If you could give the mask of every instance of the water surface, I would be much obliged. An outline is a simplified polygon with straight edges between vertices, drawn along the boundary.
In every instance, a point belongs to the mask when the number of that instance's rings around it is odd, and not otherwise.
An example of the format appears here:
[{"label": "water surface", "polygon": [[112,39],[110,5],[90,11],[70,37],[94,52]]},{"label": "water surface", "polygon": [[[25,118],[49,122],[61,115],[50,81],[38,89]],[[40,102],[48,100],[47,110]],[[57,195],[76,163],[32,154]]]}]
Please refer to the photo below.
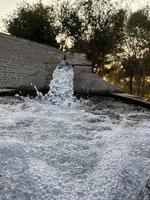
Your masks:
[{"label": "water surface", "polygon": [[5,97],[0,99],[0,199],[5,200],[138,200],[145,200],[150,198],[148,187],[148,180],[150,176],[150,113],[148,110],[123,103],[107,98],[92,98],[88,101],[86,100],[78,101],[74,104],[65,108],[61,108],[57,105],[52,105],[48,100],[30,99],[25,99]]}]

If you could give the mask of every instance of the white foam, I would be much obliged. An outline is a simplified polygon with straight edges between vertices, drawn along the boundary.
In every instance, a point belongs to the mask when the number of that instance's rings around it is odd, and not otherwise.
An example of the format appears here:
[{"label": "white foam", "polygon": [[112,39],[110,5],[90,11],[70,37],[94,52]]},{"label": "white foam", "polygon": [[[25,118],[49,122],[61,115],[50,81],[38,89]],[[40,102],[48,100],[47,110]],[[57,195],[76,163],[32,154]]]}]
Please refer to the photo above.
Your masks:
[{"label": "white foam", "polygon": [[[26,101],[15,105],[3,104],[0,105],[0,117],[1,121],[0,126],[0,141],[1,161],[0,174],[7,175],[6,177],[1,176],[2,182],[5,187],[0,195],[1,199],[7,196],[12,200],[14,191],[20,197],[26,199],[30,197],[41,200],[50,199],[90,199],[88,200],[99,199],[109,200],[116,199],[137,199],[137,197],[149,177],[150,167],[150,135],[148,119],[149,119],[149,112],[145,111],[144,112],[136,111],[125,113],[116,108],[108,111],[107,113],[106,108],[99,110],[91,110],[91,106],[82,107],[82,110],[78,109],[70,110],[63,109],[57,110],[53,109],[49,102],[43,102],[36,100],[24,100]],[[20,176],[13,183],[13,189],[8,189],[7,194],[5,193],[7,187],[12,184],[10,176],[15,178],[16,174]],[[112,117],[113,112],[122,117],[119,120]],[[136,117],[130,117],[133,113]],[[114,106],[118,103],[113,102]]]}]

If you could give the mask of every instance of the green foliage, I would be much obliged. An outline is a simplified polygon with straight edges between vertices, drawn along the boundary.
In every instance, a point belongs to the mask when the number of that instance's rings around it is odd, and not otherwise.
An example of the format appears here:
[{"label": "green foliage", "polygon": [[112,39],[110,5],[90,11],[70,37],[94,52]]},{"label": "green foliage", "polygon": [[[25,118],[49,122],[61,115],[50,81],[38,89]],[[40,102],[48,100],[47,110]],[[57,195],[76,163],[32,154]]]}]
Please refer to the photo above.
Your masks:
[{"label": "green foliage", "polygon": [[67,34],[67,36],[73,36],[74,38],[74,39],[78,40],[79,36],[80,38],[82,34],[82,23],[83,23],[81,18],[80,18],[78,13],[77,8],[73,8],[69,5],[68,1],[67,3],[62,4],[60,10],[59,16],[59,20],[61,24],[61,28],[60,32],[63,33]]},{"label": "green foliage", "polygon": [[[117,55],[117,62],[121,64],[120,65],[118,73],[116,76],[120,76],[121,81],[122,79],[122,84],[127,85],[130,93],[132,93],[143,96],[148,95],[150,92],[149,78],[150,76],[150,14],[148,8],[143,9],[131,14],[128,19],[126,23],[126,25],[124,43],[121,47],[123,52],[119,55]],[[114,70],[118,70],[118,67]]]},{"label": "green foliage", "polygon": [[69,3],[61,4],[60,20],[62,27],[61,33],[66,34],[74,38],[74,45],[71,51],[84,52],[87,56],[93,63],[93,68],[97,73],[101,74],[105,74],[106,70],[105,69],[105,63],[109,62],[109,55],[119,51],[119,45],[122,41],[124,36],[124,21],[127,13],[123,10],[116,10],[114,6],[110,2],[109,0],[100,0],[102,1],[94,0],[83,0],[85,1],[80,1],[76,7],[69,7]]},{"label": "green foliage", "polygon": [[20,37],[38,42],[46,44],[57,47],[58,45],[56,41],[57,30],[55,25],[55,21],[56,15],[55,17],[55,12],[52,6],[51,7],[45,6],[41,3],[37,3],[32,5],[31,5],[27,3],[24,4],[19,6],[15,12],[5,21],[7,32],[15,36]]},{"label": "green foliage", "polygon": [[135,35],[141,36],[142,38],[143,34],[144,34],[148,33],[150,30],[150,25],[149,12],[148,7],[147,9],[139,10],[136,12],[130,15],[129,19],[127,23],[127,27],[128,33]]},{"label": "green foliage", "polygon": [[[108,56],[118,52],[119,52],[119,43],[120,45],[123,40],[124,34],[123,30],[125,13],[122,9],[116,12],[118,13],[109,12],[105,17],[103,16],[98,16],[97,26],[93,31],[91,37],[88,42],[89,48],[87,55],[92,60],[93,64],[93,66],[100,75],[105,75],[105,71],[107,74],[107,69],[105,69],[105,67],[109,62],[110,56]],[[105,18],[102,21],[102,17]]]}]

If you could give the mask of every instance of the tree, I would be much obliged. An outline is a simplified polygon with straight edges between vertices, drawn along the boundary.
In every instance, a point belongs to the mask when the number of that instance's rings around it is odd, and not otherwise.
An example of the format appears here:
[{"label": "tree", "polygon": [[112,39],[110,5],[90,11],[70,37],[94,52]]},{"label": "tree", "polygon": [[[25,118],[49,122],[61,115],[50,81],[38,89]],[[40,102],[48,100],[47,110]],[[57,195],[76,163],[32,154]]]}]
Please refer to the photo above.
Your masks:
[{"label": "tree", "polygon": [[148,79],[150,75],[150,62],[149,64],[150,56],[150,19],[149,10],[146,8],[142,10],[138,10],[137,12],[131,14],[128,19],[126,23],[125,36],[123,45],[121,47],[123,52],[119,55],[115,55],[117,58],[117,62],[120,63],[120,70],[118,71],[118,64],[117,65],[116,64],[117,68],[116,70],[113,65],[113,67],[118,73],[117,77],[119,75],[123,83],[127,83],[129,90],[130,93],[135,93],[135,94],[144,96],[147,92],[145,88],[147,87],[148,83]]},{"label": "tree", "polygon": [[83,24],[82,26],[83,21],[82,20],[79,16],[77,8],[73,8],[67,3],[65,3],[61,5],[61,7],[59,17],[61,24],[61,32],[63,33],[65,32],[68,37],[71,36],[73,36],[75,40],[77,40],[82,36],[83,28]]},{"label": "tree", "polygon": [[145,50],[147,47],[150,51],[150,12],[149,7],[146,7],[146,8],[139,10],[136,12],[131,14],[127,23],[127,29],[128,35],[134,38],[136,38],[136,40],[138,40],[139,45],[141,49],[141,50]]},{"label": "tree", "polygon": [[58,32],[58,31],[55,24],[56,17],[54,9],[52,6],[48,7],[49,6],[45,6],[40,2],[32,5],[25,3],[24,4],[19,6],[15,12],[5,20],[6,29],[10,34],[15,36],[20,37],[34,41],[41,43],[50,45],[55,47],[59,47],[56,41],[56,36]]},{"label": "tree", "polygon": [[126,14],[124,10],[116,10],[114,6],[107,0],[97,1],[99,0],[85,0],[78,3],[77,7],[69,7],[69,3],[62,4],[61,9],[61,13],[59,18],[62,25],[62,30],[61,28],[62,33],[67,35],[73,38],[74,45],[71,51],[81,52],[87,54],[88,59],[92,60],[93,70],[100,75],[103,75],[109,70],[105,69],[105,64],[108,64],[110,61],[110,55],[119,50],[117,45],[122,41],[124,34],[123,28],[124,26],[124,21]]},{"label": "tree", "polygon": [[130,62],[131,64],[130,69],[134,69],[133,72],[132,85],[134,80],[135,84],[135,90],[138,95],[142,94],[143,95],[144,94],[145,82],[147,76],[149,76],[148,70],[149,66],[150,65],[146,65],[148,60],[148,58],[150,55],[150,17],[149,9],[145,8],[143,9],[131,14],[127,22],[127,34],[130,39],[128,43],[130,50],[132,50],[132,56],[128,57],[128,61],[131,61],[131,59],[134,55],[134,61],[136,62]]},{"label": "tree", "polygon": [[[60,24],[59,35],[58,37],[61,37],[60,42],[60,43],[62,47],[65,51],[74,51],[75,48],[74,47],[76,42],[82,38],[82,35],[84,31],[83,26],[83,20],[80,16],[79,14],[80,10],[77,3],[77,6],[74,6],[67,1],[62,3],[58,6],[59,8],[57,11],[59,23]],[[65,41],[69,40],[70,39],[72,44],[70,48],[68,47],[68,43]]]},{"label": "tree", "polygon": [[110,10],[106,13],[108,14],[102,13],[100,12],[98,16],[95,17],[97,18],[92,20],[96,23],[95,25],[91,24],[93,30],[90,38],[87,42],[89,48],[85,48],[85,52],[92,61],[94,70],[97,73],[101,76],[104,76],[108,71],[107,65],[109,65],[112,61],[112,55],[120,51],[119,46],[122,42],[124,37],[124,33],[123,29],[124,25],[125,12],[122,10],[120,10],[116,12]]}]

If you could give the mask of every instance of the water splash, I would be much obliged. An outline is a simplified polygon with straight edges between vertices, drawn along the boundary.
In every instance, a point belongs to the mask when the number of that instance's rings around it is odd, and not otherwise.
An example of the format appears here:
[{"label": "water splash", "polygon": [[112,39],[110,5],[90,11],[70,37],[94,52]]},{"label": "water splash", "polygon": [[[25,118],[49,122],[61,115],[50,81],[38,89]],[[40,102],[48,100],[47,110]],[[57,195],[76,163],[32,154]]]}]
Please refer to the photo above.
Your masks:
[{"label": "water splash", "polygon": [[63,108],[67,109],[66,108],[73,106],[75,106],[75,102],[77,101],[76,97],[74,95],[74,68],[68,62],[64,61],[62,61],[56,68],[53,73],[51,83],[50,81],[49,88],[50,88],[49,92],[45,95],[38,91],[39,90],[35,87],[37,95],[37,99],[41,99],[43,101],[49,101],[53,107],[57,107],[61,109]]},{"label": "water splash", "polygon": [[[150,169],[150,138],[149,123],[150,115],[149,111],[136,109],[136,107],[106,99],[103,100],[97,99],[98,105],[94,100],[88,108],[77,109],[63,109],[53,110],[50,101],[45,101],[27,100],[19,102],[14,99],[4,100],[0,98],[0,199],[17,200],[15,199],[27,200],[31,199],[42,200],[47,200],[51,199],[62,200],[122,200],[142,200],[149,199],[148,192],[145,195],[145,186],[149,177]],[[93,103],[97,107],[91,109]],[[140,199],[139,194],[143,196]]]},{"label": "water splash", "polygon": [[72,104],[75,98],[73,94],[74,92],[73,82],[74,76],[74,70],[72,66],[68,63],[65,61],[63,61],[57,66],[53,73],[53,78],[50,83],[49,88],[50,86],[50,89],[47,95],[47,96],[53,105],[63,106],[67,106]]}]

